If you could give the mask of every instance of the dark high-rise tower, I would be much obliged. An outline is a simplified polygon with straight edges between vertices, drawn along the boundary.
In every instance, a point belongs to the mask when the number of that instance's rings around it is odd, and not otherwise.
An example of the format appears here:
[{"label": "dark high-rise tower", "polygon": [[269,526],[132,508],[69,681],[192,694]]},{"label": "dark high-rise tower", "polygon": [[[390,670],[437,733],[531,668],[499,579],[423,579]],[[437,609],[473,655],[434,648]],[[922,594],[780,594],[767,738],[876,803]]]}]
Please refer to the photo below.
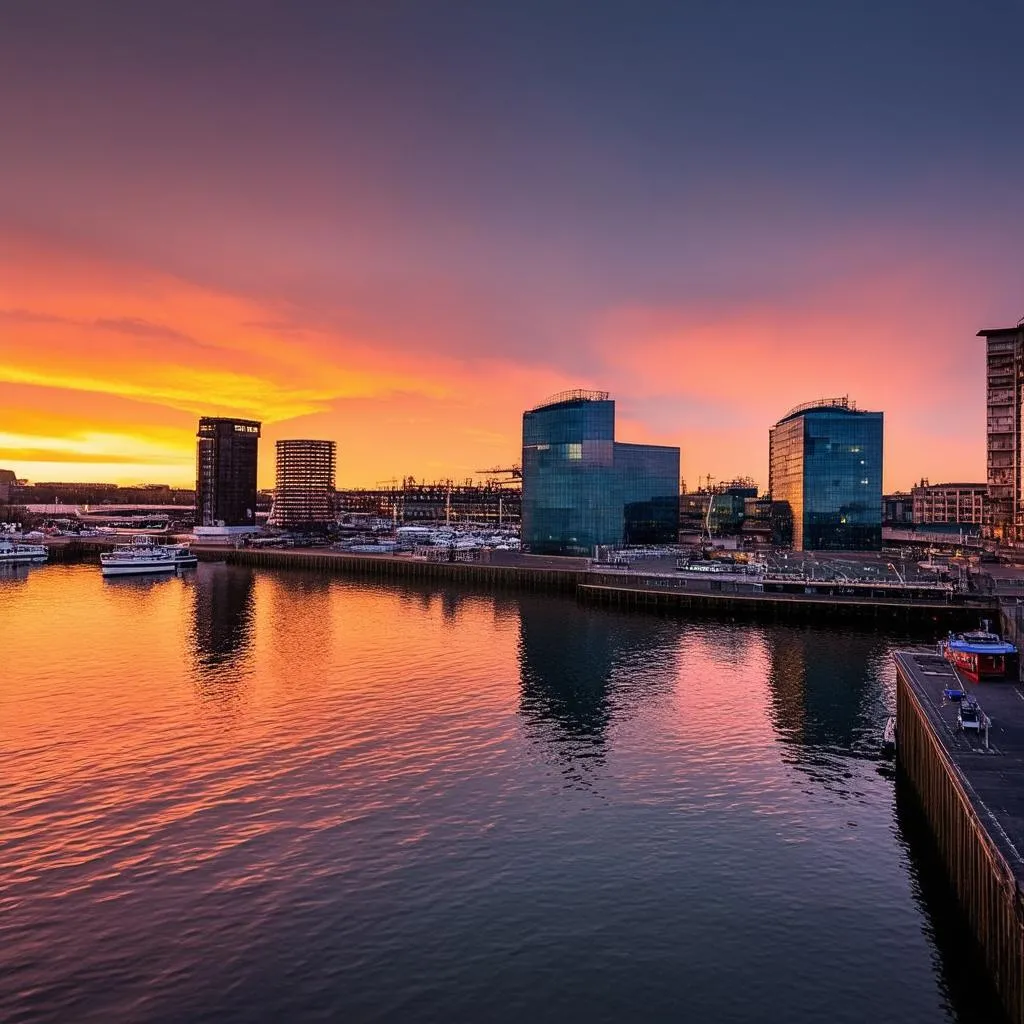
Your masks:
[{"label": "dark high-rise tower", "polygon": [[257,458],[261,424],[257,421],[215,417],[201,417],[197,436],[196,526],[204,528],[225,528],[229,530],[253,529],[256,524]]},{"label": "dark high-rise tower", "polygon": [[293,526],[332,523],[335,518],[334,506],[336,455],[335,441],[323,440],[296,439],[276,441],[276,483],[273,507],[269,523],[276,526]]}]

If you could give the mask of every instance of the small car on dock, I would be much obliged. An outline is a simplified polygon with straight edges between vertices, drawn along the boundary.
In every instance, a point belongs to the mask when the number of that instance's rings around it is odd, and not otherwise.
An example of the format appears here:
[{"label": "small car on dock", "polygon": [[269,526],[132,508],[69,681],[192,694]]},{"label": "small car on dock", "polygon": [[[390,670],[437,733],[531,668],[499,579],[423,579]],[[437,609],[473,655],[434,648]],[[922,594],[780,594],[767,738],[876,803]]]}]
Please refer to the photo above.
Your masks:
[{"label": "small car on dock", "polygon": [[957,717],[957,728],[963,732],[972,731],[980,734],[982,721],[982,713],[977,701],[973,698],[968,696],[961,700]]}]

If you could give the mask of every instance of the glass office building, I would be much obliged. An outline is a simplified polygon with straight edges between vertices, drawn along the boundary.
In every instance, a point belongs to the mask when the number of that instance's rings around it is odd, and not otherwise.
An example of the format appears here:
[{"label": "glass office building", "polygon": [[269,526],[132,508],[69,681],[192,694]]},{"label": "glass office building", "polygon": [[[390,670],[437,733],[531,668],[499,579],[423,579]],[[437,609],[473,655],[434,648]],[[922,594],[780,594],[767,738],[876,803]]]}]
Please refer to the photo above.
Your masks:
[{"label": "glass office building", "polygon": [[651,544],[674,543],[678,540],[679,510],[680,449],[664,446],[633,444],[615,442],[614,459],[619,484],[622,489],[623,517],[623,541],[627,544]]},{"label": "glass office building", "polygon": [[780,420],[769,432],[769,487],[773,501],[784,503],[792,514],[793,550],[877,550],[881,548],[883,413],[858,410],[845,398],[824,400],[797,407]]},{"label": "glass office building", "polygon": [[616,443],[614,439],[615,405],[606,392],[570,391],[555,396],[523,416],[522,538],[524,550],[534,553],[590,556],[598,546],[616,546],[626,543],[674,543],[678,534],[679,448]]}]

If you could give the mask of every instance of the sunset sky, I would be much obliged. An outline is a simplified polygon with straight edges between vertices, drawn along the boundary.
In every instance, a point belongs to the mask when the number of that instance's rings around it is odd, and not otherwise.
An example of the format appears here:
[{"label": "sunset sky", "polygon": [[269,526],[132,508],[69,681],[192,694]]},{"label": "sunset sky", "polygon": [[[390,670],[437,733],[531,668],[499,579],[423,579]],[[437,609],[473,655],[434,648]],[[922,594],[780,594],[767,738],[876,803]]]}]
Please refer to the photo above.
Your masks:
[{"label": "sunset sky", "polygon": [[260,485],[271,486],[275,438],[336,438],[342,487],[405,476],[464,479],[479,468],[518,462],[522,411],[564,387],[606,388],[617,400],[620,439],[681,445],[684,478],[750,476],[767,485],[767,428],[795,403],[847,393],[862,407],[886,412],[885,487],[985,476],[983,346],[978,329],[1011,325],[1024,315],[1024,98],[1019,69],[1024,7],[1015,0],[944,2],[497,2],[128,2],[0,3],[0,466],[33,480],[193,483],[195,422],[200,414],[238,414],[264,421]]}]

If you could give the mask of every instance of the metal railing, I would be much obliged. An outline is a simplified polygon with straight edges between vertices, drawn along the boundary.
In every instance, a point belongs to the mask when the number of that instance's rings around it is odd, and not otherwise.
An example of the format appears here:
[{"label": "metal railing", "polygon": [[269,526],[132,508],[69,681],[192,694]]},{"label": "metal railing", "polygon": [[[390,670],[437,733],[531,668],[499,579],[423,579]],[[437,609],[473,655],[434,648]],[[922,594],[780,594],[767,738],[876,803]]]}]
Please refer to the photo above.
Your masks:
[{"label": "metal railing", "polygon": [[607,401],[610,397],[610,392],[604,391],[581,389],[571,389],[554,394],[529,411],[534,411],[558,404],[575,401]]},{"label": "metal railing", "polygon": [[791,408],[779,422],[783,421],[797,414],[814,409],[823,408],[837,408],[856,412],[856,402],[851,402],[847,395],[833,398],[823,398],[801,404]]}]

